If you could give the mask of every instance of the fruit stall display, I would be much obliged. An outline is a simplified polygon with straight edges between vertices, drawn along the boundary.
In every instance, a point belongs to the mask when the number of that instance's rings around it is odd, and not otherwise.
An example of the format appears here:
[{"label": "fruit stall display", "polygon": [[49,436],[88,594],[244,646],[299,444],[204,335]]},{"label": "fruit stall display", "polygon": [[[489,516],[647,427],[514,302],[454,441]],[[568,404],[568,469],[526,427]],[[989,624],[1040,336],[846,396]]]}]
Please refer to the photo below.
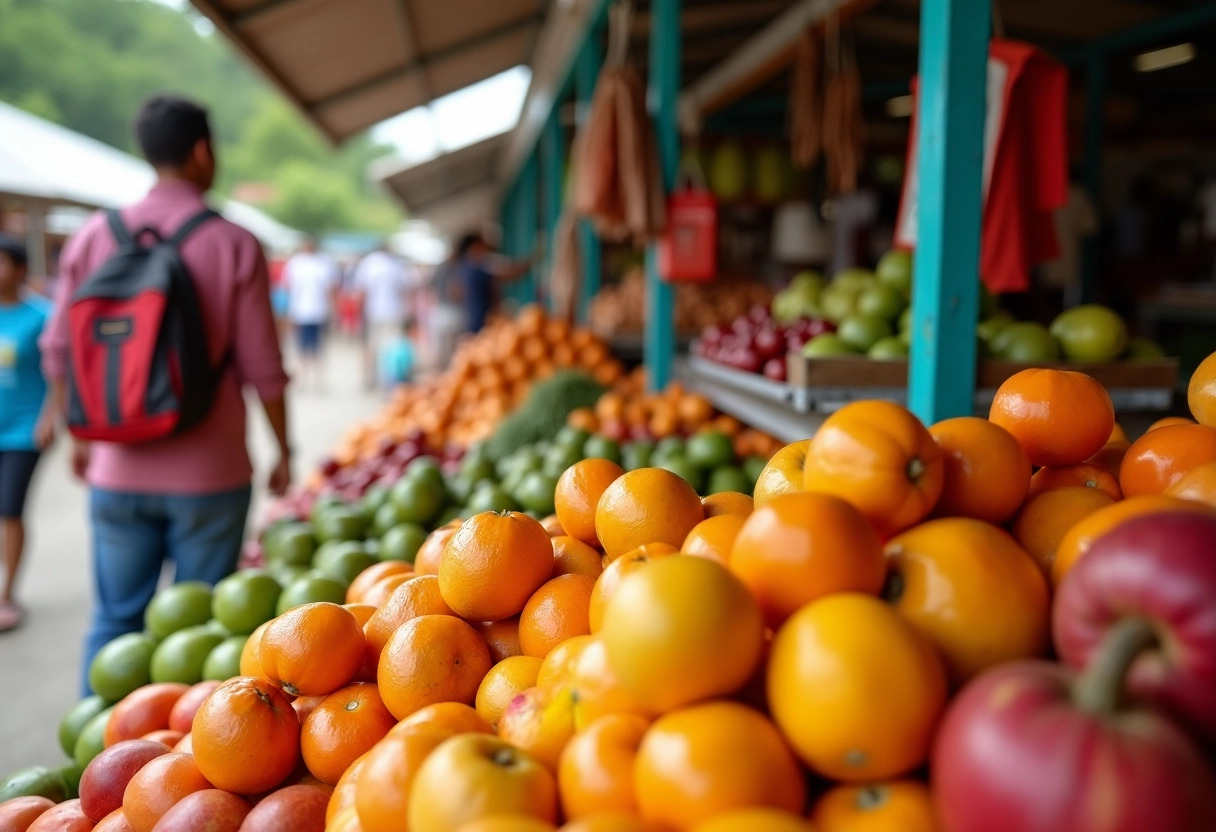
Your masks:
[{"label": "fruit stall display", "polygon": [[[90,674],[98,693],[65,715],[59,739],[75,761],[62,769],[26,768],[0,782],[0,830],[444,832],[640,830],[855,832],[1199,832],[1216,828],[1216,681],[1216,354],[1190,380],[1191,419],[1165,419],[1133,442],[1119,429],[1107,390],[1084,373],[1026,369],[1001,385],[987,418],[961,417],[926,427],[898,403],[855,401],[828,418],[814,437],[783,447],[752,478],[740,463],[737,489],[700,495],[682,471],[654,466],[659,450],[567,425],[539,448],[525,441],[494,461],[475,449],[453,465],[422,456],[405,467],[400,488],[350,506],[334,493],[313,503],[310,518],[275,523],[263,535],[268,570],[247,570],[210,589],[189,584],[163,591],[148,614],[148,631],[108,644]],[[452,479],[475,479],[505,496],[562,468],[543,518],[497,506],[444,523],[443,502],[461,503]],[[710,429],[669,444],[667,454],[715,471],[738,462],[730,435]],[[290,566],[342,587],[341,597],[283,590],[272,572]],[[412,539],[389,544],[385,537],[404,527]]]}]

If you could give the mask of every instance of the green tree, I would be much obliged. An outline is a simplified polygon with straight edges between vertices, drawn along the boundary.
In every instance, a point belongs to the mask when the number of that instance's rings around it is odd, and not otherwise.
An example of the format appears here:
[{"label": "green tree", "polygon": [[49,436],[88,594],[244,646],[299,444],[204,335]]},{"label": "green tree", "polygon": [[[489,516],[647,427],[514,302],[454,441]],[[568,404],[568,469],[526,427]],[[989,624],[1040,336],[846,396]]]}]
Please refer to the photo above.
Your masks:
[{"label": "green tree", "polygon": [[278,219],[294,227],[314,234],[356,226],[359,210],[359,196],[351,182],[338,172],[326,170],[300,161],[291,161],[282,166],[273,181],[277,195],[269,208]]}]

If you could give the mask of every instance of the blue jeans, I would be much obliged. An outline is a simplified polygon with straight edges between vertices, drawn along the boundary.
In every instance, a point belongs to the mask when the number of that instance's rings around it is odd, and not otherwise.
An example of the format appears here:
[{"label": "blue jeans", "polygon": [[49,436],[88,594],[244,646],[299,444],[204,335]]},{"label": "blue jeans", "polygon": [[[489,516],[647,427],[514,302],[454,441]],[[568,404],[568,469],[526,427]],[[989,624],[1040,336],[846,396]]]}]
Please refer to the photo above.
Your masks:
[{"label": "blue jeans", "polygon": [[169,495],[126,493],[93,488],[90,495],[94,558],[94,611],[85,644],[82,689],[89,695],[88,668],[94,656],[106,643],[120,635],[143,630],[144,611],[156,591],[165,559],[175,562],[174,581],[202,581],[212,584],[234,572],[239,558],[251,496],[250,485],[233,490],[205,495]]}]

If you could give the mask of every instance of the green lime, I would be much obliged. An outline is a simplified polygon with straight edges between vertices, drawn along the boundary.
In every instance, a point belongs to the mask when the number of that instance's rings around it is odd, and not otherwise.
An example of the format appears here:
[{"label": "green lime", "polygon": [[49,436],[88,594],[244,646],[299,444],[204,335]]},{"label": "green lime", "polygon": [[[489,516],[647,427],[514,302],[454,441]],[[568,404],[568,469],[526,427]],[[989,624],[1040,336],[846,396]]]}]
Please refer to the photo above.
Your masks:
[{"label": "green lime", "polygon": [[113,705],[98,714],[86,724],[79,736],[72,755],[75,761],[82,769],[105,748],[104,736],[107,725],[113,710]]},{"label": "green lime", "polygon": [[203,664],[202,673],[203,680],[225,681],[240,674],[240,657],[249,636],[237,635],[226,638],[212,649],[208,654]]},{"label": "green lime", "polygon": [[556,480],[570,467],[583,459],[581,445],[576,448],[570,448],[560,445],[555,445],[545,454],[540,471]]},{"label": "green lime", "polygon": [[390,529],[381,539],[380,560],[395,560],[413,563],[417,553],[427,536],[427,532],[422,526],[412,523],[404,523]]},{"label": "green lime", "polygon": [[346,504],[343,498],[335,493],[328,493],[318,497],[314,502],[312,508],[312,512],[314,515],[332,508],[345,506]]},{"label": "green lime", "polygon": [[622,452],[620,444],[611,438],[599,435],[592,435],[585,442],[582,449],[583,457],[589,459],[607,459],[620,465],[622,458]]},{"label": "green lime", "polygon": [[363,541],[362,546],[364,551],[373,558],[378,560],[381,546],[380,541],[373,538]]},{"label": "green lime", "polygon": [[448,493],[452,500],[457,503],[463,503],[470,497],[473,489],[477,481],[472,479],[464,473],[459,473],[445,477],[445,486]]},{"label": "green lime", "polygon": [[470,482],[475,483],[481,480],[494,478],[496,473],[493,463],[484,457],[475,457],[468,454],[461,460],[460,474]]},{"label": "green lime", "polygon": [[440,474],[438,485],[428,475],[406,476],[398,481],[392,488],[390,500],[399,510],[396,518],[397,522],[415,522],[425,525],[435,518],[443,508],[446,502],[446,490]]},{"label": "green lime", "polygon": [[269,572],[281,586],[285,586],[306,573],[310,571],[311,566],[270,564],[268,568]]},{"label": "green lime", "polygon": [[322,543],[329,540],[360,540],[366,535],[367,523],[358,509],[352,506],[336,506],[313,514],[313,525],[317,540]]},{"label": "green lime", "polygon": [[436,457],[429,455],[425,455],[414,458],[406,467],[405,472],[405,476],[432,476],[432,472],[435,474],[441,474],[442,470],[440,461]]},{"label": "green lime", "polygon": [[496,472],[500,480],[505,478],[508,474],[515,470],[521,469],[525,472],[538,469],[543,461],[543,453],[531,447],[525,447],[499,461],[496,467]]},{"label": "green lime", "polygon": [[498,511],[517,510],[519,507],[515,500],[500,488],[491,484],[484,483],[476,488],[468,503],[466,516],[470,516],[487,511]]},{"label": "green lime", "polygon": [[79,798],[79,785],[84,769],[72,760],[56,769],[62,775],[67,786],[68,793],[67,798],[68,800]]},{"label": "green lime", "polygon": [[[472,514],[465,506],[453,505],[445,509],[434,522],[434,527],[438,528],[455,519],[462,519]],[[382,554],[381,559],[385,559]]]},{"label": "green lime", "polygon": [[647,440],[639,440],[623,445],[621,456],[621,465],[625,470],[630,471],[650,466],[656,447],[654,442]]},{"label": "green lime", "polygon": [[359,509],[365,520],[370,522],[379,508],[387,502],[389,490],[385,485],[377,484],[368,488],[359,502]]},{"label": "green lime", "polygon": [[224,638],[226,638],[234,634],[216,619],[212,619],[200,627],[207,630]]},{"label": "green lime", "polygon": [[91,719],[106,708],[106,701],[98,695],[94,694],[79,701],[66,712],[59,723],[58,736],[60,746],[69,757],[73,754],[76,744],[81,732]]},{"label": "green lime", "polygon": [[151,669],[151,680],[156,683],[177,682],[192,685],[203,680],[203,666],[210,652],[226,638],[205,627],[193,627],[174,633],[159,644],[152,658]]},{"label": "green lime", "polygon": [[581,453],[584,446],[591,435],[587,430],[569,425],[565,425],[559,430],[554,439],[554,445],[565,448],[568,450]]},{"label": "green lime", "polygon": [[526,510],[537,513],[543,517],[555,513],[554,500],[557,478],[542,472],[533,472],[525,477],[519,488],[515,493],[515,497]]},{"label": "green lime", "polygon": [[214,588],[212,614],[232,634],[250,634],[258,626],[274,617],[277,599],[282,590],[280,583],[268,572],[263,570],[243,570],[220,581]]},{"label": "green lime", "polygon": [[686,454],[688,461],[700,468],[709,470],[725,465],[731,464],[734,460],[734,449],[730,437],[720,431],[708,430],[696,434],[689,439],[686,444]]},{"label": "green lime", "polygon": [[703,482],[703,474],[700,468],[684,457],[671,456],[657,466],[676,474],[687,481],[697,492],[701,493]]},{"label": "green lime", "polygon": [[319,550],[315,565],[315,570],[348,586],[363,570],[377,562],[378,558],[368,553],[361,543],[350,541],[335,544],[330,548],[326,549],[330,544],[323,546],[324,551]]},{"label": "green lime", "polygon": [[393,527],[405,522],[410,522],[407,512],[394,502],[389,501],[384,503],[376,512],[371,522],[371,532],[373,536],[380,537]]},{"label": "green lime", "polygon": [[169,586],[156,593],[145,612],[145,625],[148,631],[159,640],[175,632],[184,628],[203,624],[211,620],[212,588],[203,582],[184,582]]},{"label": "green lime", "polygon": [[89,684],[93,691],[109,702],[117,702],[134,690],[150,681],[150,666],[157,643],[155,639],[145,633],[130,633],[115,638],[101,648],[91,662],[88,675]]},{"label": "green lime", "polygon": [[281,526],[265,538],[265,556],[269,564],[298,565],[309,566],[318,543],[312,527],[308,523],[292,522]]},{"label": "green lime", "polygon": [[677,436],[668,436],[658,441],[655,445],[650,460],[650,465],[661,466],[664,461],[673,458],[687,458],[685,441]]},{"label": "green lime", "polygon": [[752,491],[752,483],[740,467],[733,465],[718,466],[711,471],[706,488],[706,494],[712,494],[727,491],[739,492],[747,494]]},{"label": "green lime", "polygon": [[56,803],[62,802],[68,798],[68,786],[63,775],[59,770],[41,766],[30,766],[13,772],[0,783],[0,803],[17,797],[36,796],[46,797]]},{"label": "green lime", "polygon": [[[763,457],[756,455],[749,455],[742,461],[742,470],[750,482],[755,483],[766,466],[768,461]],[[744,490],[750,494],[751,487]]]},{"label": "green lime", "polygon": [[277,613],[281,615],[288,610],[307,603],[318,602],[328,602],[340,604],[345,602],[346,586],[330,577],[320,574],[314,570],[297,579],[286,587],[278,599]]}]

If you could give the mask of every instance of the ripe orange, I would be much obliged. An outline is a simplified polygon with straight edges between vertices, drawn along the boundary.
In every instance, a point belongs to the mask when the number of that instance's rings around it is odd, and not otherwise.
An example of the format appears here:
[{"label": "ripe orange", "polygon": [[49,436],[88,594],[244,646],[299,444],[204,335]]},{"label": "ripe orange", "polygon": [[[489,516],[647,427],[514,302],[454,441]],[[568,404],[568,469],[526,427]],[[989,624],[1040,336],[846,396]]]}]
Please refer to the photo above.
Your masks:
[{"label": "ripe orange", "polygon": [[702,558],[677,555],[655,561],[620,584],[605,607],[601,633],[609,660],[625,691],[647,710],[662,712],[710,697],[729,695],[743,686],[759,662],[763,643],[763,624],[760,608],[745,586],[722,565]]},{"label": "ripe orange", "polygon": [[430,574],[438,575],[442,555],[447,544],[463,523],[458,521],[453,521],[430,533],[417,552],[414,563],[414,572],[418,575]]},{"label": "ripe orange", "polygon": [[556,832],[558,828],[552,823],[532,816],[516,813],[503,813],[480,818],[461,825],[455,832]]},{"label": "ripe orange", "polygon": [[[362,627],[366,625],[367,622],[376,611],[377,606],[365,603],[349,603],[342,606],[354,615],[357,623]],[[390,578],[377,584],[372,591],[374,592],[376,587],[383,586],[392,582],[396,578]],[[403,579],[408,579],[409,576],[398,576]]]},{"label": "ripe orange", "polygon": [[474,625],[487,645],[493,662],[498,663],[509,657],[523,654],[519,641],[519,616],[492,622],[484,622]]},{"label": "ripe orange", "polygon": [[303,759],[309,771],[321,782],[334,786],[352,762],[368,751],[397,723],[380,698],[376,685],[368,683],[356,683],[329,695],[303,722],[300,742]]},{"label": "ripe orange", "polygon": [[485,512],[468,519],[449,541],[443,552],[439,575],[439,588],[444,601],[460,616],[476,621],[489,621],[503,619],[520,613],[530,597],[552,574],[554,566],[553,548],[548,535],[537,521],[519,512]]},{"label": "ripe orange", "polygon": [[994,664],[1041,655],[1047,649],[1050,635],[1050,608],[1047,581],[1032,559],[1006,531],[972,518],[945,518],[924,523],[891,539],[885,549],[890,571],[885,599],[940,651],[952,681],[960,685]]},{"label": "ripe orange", "polygon": [[595,529],[606,556],[614,559],[642,545],[662,543],[677,547],[681,545],[691,529],[705,517],[699,497],[688,482],[674,473],[658,468],[642,468],[626,473],[617,479],[604,491],[595,511]]},{"label": "ripe orange", "polygon": [[497,724],[497,730],[499,737],[526,753],[556,773],[561,753],[575,732],[575,696],[567,686],[542,688],[534,687],[524,690],[509,702]]},{"label": "ripe orange", "polygon": [[418,769],[428,754],[456,732],[432,724],[401,724],[394,728],[367,753],[358,782],[354,789],[354,803],[360,823],[365,832],[401,832],[408,809],[409,790]]},{"label": "ripe orange", "polygon": [[456,702],[442,702],[422,708],[400,722],[398,726],[417,725],[435,725],[456,734],[461,733],[492,733],[491,727],[470,705]]},{"label": "ripe orange", "polygon": [[356,576],[347,589],[345,600],[347,604],[363,602],[368,590],[382,580],[391,576],[412,573],[413,569],[412,565],[401,561],[394,561],[390,560],[376,563],[366,568]]},{"label": "ripe orange", "polygon": [[271,622],[267,621],[255,628],[247,640],[241,652],[239,663],[239,669],[242,676],[259,677],[263,675],[260,650],[262,636]]},{"label": "ripe orange", "polygon": [[811,442],[805,464],[803,486],[805,490],[832,494],[848,501],[866,517],[882,537],[887,537],[918,522],[930,513],[942,492],[945,467],[941,450],[929,433],[905,407],[888,401],[861,401],[848,404],[825,420]]},{"label": "ripe orange", "polygon": [[581,574],[596,577],[603,571],[602,558],[601,554],[591,546],[571,536],[560,535],[552,538],[554,557],[553,577],[569,574]]},{"label": "ripe orange", "polygon": [[715,493],[702,498],[702,504],[706,518],[710,518],[721,515],[737,515],[745,517],[751,514],[755,506],[753,499],[750,495],[739,492],[728,491]]},{"label": "ripe orange", "polygon": [[561,683],[572,691],[575,701],[575,726],[580,729],[602,716],[617,714],[634,714],[648,716],[653,715],[624,689],[617,674],[608,660],[607,651],[601,638],[593,637],[567,663],[566,672]]},{"label": "ripe orange", "polygon": [[974,417],[960,417],[942,421],[928,429],[942,451],[945,469],[942,494],[934,510],[935,516],[954,516],[971,517],[1000,525],[1012,517],[1025,499],[1030,481],[1031,466],[1025,452],[1016,439],[1005,429],[985,419]]},{"label": "ripe orange", "polygon": [[1203,464],[1216,461],[1216,428],[1203,425],[1178,425],[1160,428],[1147,433],[1131,445],[1124,457],[1120,470],[1119,480],[1124,495],[1130,497],[1162,493],[1191,470]]},{"label": "ripe orange", "polygon": [[559,687],[568,684],[571,669],[574,661],[593,640],[589,634],[572,638],[559,645],[544,658],[538,671],[537,686],[544,687]]},{"label": "ripe orange", "polygon": [[676,554],[678,550],[666,544],[652,544],[630,552],[612,561],[597,579],[590,598],[588,611],[590,628],[592,633],[598,632],[602,624],[604,610],[608,601],[616,591],[625,577],[657,560]]},{"label": "ripe orange", "polygon": [[825,793],[816,804],[811,817],[820,832],[936,832],[940,829],[930,791],[923,783],[913,780],[900,780],[891,782],[857,786],[838,786]]},{"label": "ripe orange", "polygon": [[550,514],[540,520],[542,526],[551,537],[566,536],[566,532],[555,514]]},{"label": "ripe orange", "polygon": [[1170,416],[1159,419],[1151,424],[1148,428],[1146,432],[1152,431],[1160,428],[1181,425],[1192,425],[1197,423],[1193,420],[1184,417]]},{"label": "ripe orange", "polygon": [[658,719],[641,740],[634,766],[636,797],[642,816],[683,830],[722,812],[745,807],[768,807],[800,812],[806,792],[802,774],[791,750],[773,724],[759,712],[738,703],[722,701],[698,705],[674,711]]},{"label": "ripe orange", "polygon": [[195,716],[191,733],[194,758],[202,775],[216,787],[239,794],[251,795],[267,791],[279,785],[292,773],[299,759],[301,729],[299,720],[289,701],[278,689],[262,680],[245,677],[238,677],[221,685],[204,702]]},{"label": "ripe orange", "polygon": [[753,492],[755,506],[760,506],[779,495],[801,491],[803,486],[805,462],[811,443],[811,439],[804,439],[787,445],[776,452],[769,460],[758,477]]},{"label": "ripe orange", "polygon": [[375,668],[384,646],[395,631],[403,624],[422,615],[455,615],[441,596],[438,577],[434,575],[421,575],[408,578],[394,590],[363,627],[366,642],[365,653],[366,667]]},{"label": "ripe orange", "polygon": [[1207,504],[1208,506],[1216,508],[1216,461],[1198,466],[1186,474],[1182,478],[1166,489],[1165,495]]},{"label": "ripe orange", "polygon": [[1117,478],[1099,464],[1094,462],[1086,462],[1075,465],[1060,467],[1045,467],[1036,472],[1031,479],[1029,494],[1030,497],[1049,491],[1063,488],[1080,487],[1099,490],[1114,500],[1121,500],[1123,495]]},{"label": "ripe orange", "polygon": [[636,813],[637,809],[634,787],[634,765],[640,743],[651,723],[644,717],[628,714],[602,716],[576,734],[567,744],[560,758],[558,773],[559,792],[564,816],[572,820],[608,812]]},{"label": "ripe orange", "polygon": [[1188,385],[1188,402],[1189,408],[1196,421],[1203,425],[1216,427],[1216,352],[1203,360],[1193,374]]},{"label": "ripe orange", "polygon": [[1097,466],[1112,476],[1117,482],[1123,458],[1130,447],[1130,442],[1125,440],[1108,442],[1103,448],[1086,460],[1086,462]]},{"label": "ripe orange", "polygon": [[408,621],[396,630],[386,645],[379,661],[377,677],[381,695],[390,712],[398,719],[403,719],[425,706],[441,702],[473,703],[479,685],[491,666],[489,651],[482,639],[470,625],[452,616],[440,615],[425,615]]},{"label": "ripe orange", "polygon": [[588,618],[588,606],[596,578],[580,574],[559,576],[548,581],[535,592],[524,607],[519,620],[520,645],[525,655],[543,658],[559,644],[573,637],[590,633]]},{"label": "ripe orange", "polygon": [[169,753],[149,761],[130,779],[123,794],[122,803],[123,813],[132,832],[151,832],[161,817],[188,794],[214,787],[201,773],[194,756],[189,754]]},{"label": "ripe orange", "polygon": [[1014,435],[1026,451],[1031,463],[1036,466],[1064,466],[1080,463],[1099,451],[1110,440],[1115,422],[1113,406],[1105,388],[1091,377],[1079,372],[1050,369],[1027,369],[1013,375],[999,387],[988,418]]},{"label": "ripe orange", "polygon": [[478,689],[475,700],[476,711],[492,726],[496,726],[507,706],[514,697],[537,684],[537,677],[543,660],[532,656],[515,656],[503,660],[493,666],[483,679]]},{"label": "ripe orange", "polygon": [[357,830],[349,830],[350,819],[345,820],[345,826],[338,819],[346,813],[354,817],[354,824],[358,826],[356,803],[357,789],[369,755],[364,755],[349,767],[334,787],[326,811],[326,831],[331,832],[346,829],[350,832],[357,832]]},{"label": "ripe orange", "polygon": [[798,814],[771,808],[747,808],[719,814],[693,827],[692,832],[737,832],[742,829],[751,832],[816,832],[810,823]]},{"label": "ripe orange", "polygon": [[560,832],[670,832],[670,826],[644,819],[634,813],[612,812],[593,815],[569,821],[560,828]]},{"label": "ripe orange", "polygon": [[327,695],[349,683],[353,679],[363,662],[365,647],[364,633],[353,614],[338,604],[317,601],[297,607],[272,620],[263,634],[259,648],[259,653],[263,676],[293,696],[310,696]]},{"label": "ripe orange", "polygon": [[772,716],[801,759],[824,777],[845,782],[867,782],[897,776],[922,764],[927,757],[939,717],[947,703],[948,685],[945,671],[935,648],[889,605],[865,595],[842,593],[811,602],[786,621],[773,640],[767,673],[767,695]]},{"label": "ripe orange", "polygon": [[776,497],[758,508],[743,524],[730,555],[730,568],[756,597],[769,627],[776,627],[807,602],[831,593],[853,591],[876,594],[882,589],[886,570],[881,544],[873,528],[857,509],[841,498],[822,493],[800,492]]},{"label": "ripe orange", "polygon": [[680,550],[684,554],[707,558],[727,566],[735,539],[746,518],[736,514],[725,514],[719,516],[705,519],[693,527],[685,539]]},{"label": "ripe orange", "polygon": [[1015,519],[1011,529],[1015,538],[1025,551],[1030,554],[1045,576],[1049,576],[1060,545],[1072,527],[1091,514],[1116,502],[1102,490],[1087,488],[1071,487],[1046,491],[1030,498]]},{"label": "ripe orange", "polygon": [[306,696],[294,698],[291,702],[291,706],[302,725],[309,715],[327,698],[323,696]]},{"label": "ripe orange", "polygon": [[558,479],[554,497],[557,519],[566,534],[593,546],[599,544],[596,532],[596,507],[602,495],[614,481],[625,473],[621,467],[612,461],[603,459],[585,459],[568,468]]}]

